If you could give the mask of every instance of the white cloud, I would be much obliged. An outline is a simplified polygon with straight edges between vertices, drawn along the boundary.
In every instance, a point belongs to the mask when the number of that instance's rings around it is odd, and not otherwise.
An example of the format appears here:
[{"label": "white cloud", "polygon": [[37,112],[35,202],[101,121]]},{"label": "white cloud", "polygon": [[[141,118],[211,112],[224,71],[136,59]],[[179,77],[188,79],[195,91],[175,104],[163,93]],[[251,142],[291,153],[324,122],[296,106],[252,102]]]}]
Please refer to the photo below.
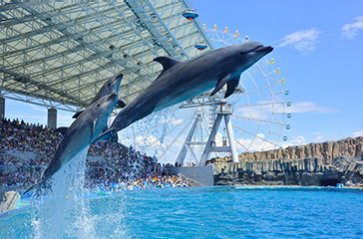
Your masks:
[{"label": "white cloud", "polygon": [[285,148],[289,146],[302,145],[306,144],[307,142],[304,136],[299,135],[293,137],[287,141],[285,141],[269,142],[264,133],[258,133],[254,138],[250,138],[240,139],[237,140],[238,142],[237,146],[243,150],[252,151],[263,151],[276,149],[281,148]]},{"label": "white cloud", "polygon": [[283,148],[284,147],[295,145],[302,145],[307,144],[306,140],[304,136],[298,135],[300,136],[295,136],[293,137],[283,144]]},{"label": "white cloud", "polygon": [[271,115],[287,113],[318,113],[323,114],[336,112],[338,110],[333,108],[319,105],[313,102],[306,101],[292,103],[291,107],[287,107],[283,102],[281,103],[279,102],[261,101],[251,106],[246,106],[240,107],[237,111],[242,117],[246,119],[261,120],[267,120],[271,118]]},{"label": "white cloud", "polygon": [[295,146],[304,145],[308,143],[305,138],[305,137],[301,135],[296,135],[298,136],[294,136],[290,138],[289,137],[287,141],[279,142],[276,143],[278,144],[283,148],[285,148],[291,146]]},{"label": "white cloud", "polygon": [[237,148],[239,152],[244,151],[252,152],[257,151],[263,151],[272,150],[280,148],[285,148],[289,146],[294,146],[307,144],[305,137],[300,135],[292,137],[292,138],[287,141],[269,142],[268,140],[263,133],[259,133],[253,138],[245,138],[237,139]]},{"label": "white cloud", "polygon": [[285,36],[279,41],[278,42],[278,47],[284,47],[288,46],[302,52],[306,52],[313,51],[315,48],[315,44],[317,39],[321,33],[322,32],[315,28],[310,28],[312,29],[308,29],[297,31],[296,31]]},{"label": "white cloud", "polygon": [[353,132],[352,136],[354,137],[358,137],[363,136],[363,130],[359,130],[361,131],[357,131]]},{"label": "white cloud", "polygon": [[347,38],[348,39],[352,39],[357,35],[359,30],[363,29],[363,16],[358,16],[360,17],[356,17],[354,22],[343,25],[342,30],[343,36]]},{"label": "white cloud", "polygon": [[275,149],[280,147],[282,145],[277,143],[276,144],[268,141],[265,139],[265,135],[263,133],[259,133],[253,138],[244,138],[236,139],[237,141],[237,146],[239,150],[250,151],[261,151]]},{"label": "white cloud", "polygon": [[178,126],[182,124],[183,124],[184,120],[185,119],[176,119],[175,118],[168,120],[168,122],[167,123],[173,126]]},{"label": "white cloud", "polygon": [[323,114],[328,113],[332,113],[337,111],[337,109],[332,108],[324,106],[320,106],[313,102],[295,102],[297,103],[293,103],[291,107],[288,108],[288,112],[293,113],[319,113]]},{"label": "white cloud", "polygon": [[237,115],[238,116],[248,120],[248,119],[253,120],[259,121],[260,120],[262,121],[271,119],[272,114],[280,114],[287,111],[286,110],[283,102],[265,101],[259,101],[252,105],[247,105],[241,106],[236,109]]},{"label": "white cloud", "polygon": [[314,137],[312,142],[322,142],[326,140],[326,138],[324,134],[320,132],[314,132],[313,135]]},{"label": "white cloud", "polygon": [[136,141],[136,145],[142,147],[140,148],[147,147],[156,147],[161,145],[161,143],[155,136],[151,135],[147,135],[145,136],[137,136],[135,140]]},{"label": "white cloud", "polygon": [[258,105],[258,103],[254,106],[241,107],[239,110],[238,108],[238,112],[240,112],[242,117],[247,119],[264,120],[268,119],[268,113],[270,112],[269,107],[264,106],[262,107]]}]

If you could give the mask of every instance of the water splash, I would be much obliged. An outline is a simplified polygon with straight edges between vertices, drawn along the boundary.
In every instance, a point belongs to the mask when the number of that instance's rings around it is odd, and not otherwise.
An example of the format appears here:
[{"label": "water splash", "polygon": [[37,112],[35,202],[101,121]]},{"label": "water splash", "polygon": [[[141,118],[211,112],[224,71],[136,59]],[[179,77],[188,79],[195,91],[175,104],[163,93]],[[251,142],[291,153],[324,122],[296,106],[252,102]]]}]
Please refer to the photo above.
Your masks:
[{"label": "water splash", "polygon": [[[155,112],[140,120],[135,122],[129,127],[119,132],[119,137],[121,143],[125,145],[131,145],[139,151],[145,153],[149,155],[154,155],[158,157],[162,155],[165,155],[166,151],[170,150],[171,143],[175,138],[177,134],[184,128],[176,127],[175,122],[186,116],[184,110],[181,114],[178,110],[181,104],[179,104],[159,111]],[[177,150],[180,149],[176,146]]]},{"label": "water splash", "polygon": [[89,201],[85,200],[84,179],[86,164],[86,159],[88,148],[87,148],[77,154],[77,155],[52,177],[51,187],[52,189],[46,195],[39,198],[34,202],[36,208],[33,219],[34,237],[37,238],[87,238],[91,239],[96,237],[95,227],[93,223],[94,219],[89,212]]}]

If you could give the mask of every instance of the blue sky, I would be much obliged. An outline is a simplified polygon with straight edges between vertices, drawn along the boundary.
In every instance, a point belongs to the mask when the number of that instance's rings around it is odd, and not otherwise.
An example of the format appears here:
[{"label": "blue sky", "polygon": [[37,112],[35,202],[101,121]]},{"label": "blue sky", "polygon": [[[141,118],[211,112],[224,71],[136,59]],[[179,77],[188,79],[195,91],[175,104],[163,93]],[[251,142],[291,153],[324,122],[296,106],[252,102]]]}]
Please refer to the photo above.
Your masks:
[{"label": "blue sky", "polygon": [[[215,23],[221,28],[227,25],[232,32],[237,28],[242,36],[248,35],[251,40],[259,41],[267,45],[273,45],[275,49],[272,54],[281,70],[282,74],[287,80],[286,86],[290,92],[289,98],[292,103],[291,111],[293,115],[291,122],[291,129],[287,134],[292,144],[324,141],[338,139],[353,136],[363,135],[363,113],[360,109],[360,100],[363,88],[363,1],[353,0],[348,1],[336,0],[306,0],[302,1],[276,0],[265,1],[259,0],[248,1],[226,0],[194,0],[189,3],[199,12],[198,22],[206,24],[210,29]],[[6,117],[11,118],[22,118],[29,122],[46,124],[46,109],[37,106],[6,100]],[[58,112],[58,126],[68,125],[72,122],[71,113],[65,112]]]},{"label": "blue sky", "polygon": [[303,137],[305,142],[320,141],[336,139],[363,134],[363,112],[359,110],[361,97],[363,90],[363,1],[324,0],[316,1],[310,0],[299,1],[277,0],[267,1],[205,0],[195,0],[190,2],[200,15],[198,20],[211,28],[215,23],[220,27],[228,26],[230,30],[238,29],[241,35],[248,35],[250,39],[273,45],[275,49],[272,55],[276,60],[287,80],[287,85],[293,106],[292,130],[289,134],[290,139]]}]

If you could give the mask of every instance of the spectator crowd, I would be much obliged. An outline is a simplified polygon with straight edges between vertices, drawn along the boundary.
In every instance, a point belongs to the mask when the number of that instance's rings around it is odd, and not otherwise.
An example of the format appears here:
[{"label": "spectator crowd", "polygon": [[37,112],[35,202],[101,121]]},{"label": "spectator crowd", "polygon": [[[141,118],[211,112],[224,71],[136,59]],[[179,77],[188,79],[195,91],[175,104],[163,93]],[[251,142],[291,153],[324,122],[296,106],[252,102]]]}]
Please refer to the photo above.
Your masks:
[{"label": "spectator crowd", "polygon": [[[98,190],[117,190],[138,188],[188,186],[190,183],[181,178],[172,175],[172,164],[163,165],[158,162],[156,157],[152,157],[135,150],[132,146],[128,147],[116,142],[111,142],[101,141],[92,145],[89,149],[86,164],[86,186]],[[29,124],[22,121],[5,119],[0,121],[0,187],[4,188],[9,187],[26,188],[33,184],[40,179],[42,173],[53,157],[55,151],[62,138],[62,134],[41,125]]]}]

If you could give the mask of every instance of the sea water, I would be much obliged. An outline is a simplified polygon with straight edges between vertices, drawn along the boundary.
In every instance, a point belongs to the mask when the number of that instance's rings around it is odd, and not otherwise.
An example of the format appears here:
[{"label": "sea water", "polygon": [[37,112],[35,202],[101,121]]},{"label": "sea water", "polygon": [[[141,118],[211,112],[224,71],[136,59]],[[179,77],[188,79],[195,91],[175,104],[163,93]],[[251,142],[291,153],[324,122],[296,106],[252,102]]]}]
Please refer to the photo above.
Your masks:
[{"label": "sea water", "polygon": [[[84,196],[83,209],[74,207],[74,218],[63,219],[53,228],[58,234],[48,234],[49,238],[273,238],[363,238],[363,191],[355,190],[324,188],[256,188],[206,187],[196,187],[192,188],[179,188],[127,191],[95,197]],[[16,210],[0,217],[0,238],[40,238],[45,235],[34,234],[39,229],[32,221],[36,210],[33,206]]]},{"label": "sea water", "polygon": [[[46,182],[51,185],[51,189],[33,190],[34,194],[29,201],[31,208],[29,211],[29,220],[23,224],[32,228],[31,232],[22,233],[13,238],[87,238],[89,239],[96,238],[92,220],[93,216],[89,211],[89,201],[85,200],[86,194],[84,187],[84,182],[85,162],[88,148],[85,148],[67,163]],[[9,234],[0,235],[0,238],[11,238],[17,234],[10,231]],[[4,230],[7,228],[1,228]]]}]

